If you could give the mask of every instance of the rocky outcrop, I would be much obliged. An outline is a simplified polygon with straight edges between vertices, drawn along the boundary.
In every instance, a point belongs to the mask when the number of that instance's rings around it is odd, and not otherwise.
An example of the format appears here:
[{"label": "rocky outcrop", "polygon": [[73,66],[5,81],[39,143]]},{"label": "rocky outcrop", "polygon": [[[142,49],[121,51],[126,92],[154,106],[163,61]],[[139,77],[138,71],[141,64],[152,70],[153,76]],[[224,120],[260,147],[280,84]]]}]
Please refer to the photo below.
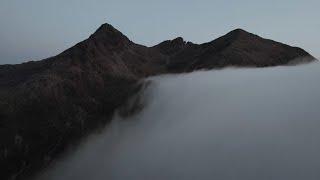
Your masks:
[{"label": "rocky outcrop", "polygon": [[166,73],[175,73],[188,72],[200,69],[209,69],[230,66],[249,66],[260,67],[310,62],[315,59],[302,49],[288,46],[274,41],[264,39],[240,29],[235,30],[211,42],[202,44],[194,44],[190,42],[186,42],[180,37],[173,40],[165,41],[153,47],[146,47],[133,42],[109,24],[104,24],[90,37],[58,55],[41,61],[31,62],[15,65],[0,65],[0,72],[0,169],[0,179],[24,179],[31,176],[36,171],[46,166],[71,145],[97,128],[102,127],[109,122],[113,114],[114,110],[126,103],[129,98],[141,88],[140,80],[148,76]]}]

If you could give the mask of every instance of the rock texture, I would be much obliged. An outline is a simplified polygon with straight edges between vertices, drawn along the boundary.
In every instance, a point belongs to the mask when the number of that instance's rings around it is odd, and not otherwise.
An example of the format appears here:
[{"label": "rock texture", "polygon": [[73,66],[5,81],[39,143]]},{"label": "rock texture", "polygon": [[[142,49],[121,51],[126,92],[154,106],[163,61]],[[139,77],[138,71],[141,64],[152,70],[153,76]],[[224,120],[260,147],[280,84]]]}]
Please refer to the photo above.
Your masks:
[{"label": "rock texture", "polygon": [[41,168],[45,167],[69,147],[94,130],[109,122],[115,109],[125,104],[129,97],[136,93],[141,87],[140,80],[148,76],[166,73],[175,73],[188,72],[200,69],[207,69],[220,68],[228,66],[245,66],[260,67],[311,62],[315,59],[302,49],[286,45],[254,35],[243,30],[237,29],[213,41],[202,44],[194,44],[190,42],[186,42],[180,37],[173,40],[165,41],[153,47],[147,47],[133,43],[125,36],[109,24],[104,24],[90,37],[58,55],[41,61],[31,62],[15,65],[0,65],[0,74],[0,179],[25,179]]}]

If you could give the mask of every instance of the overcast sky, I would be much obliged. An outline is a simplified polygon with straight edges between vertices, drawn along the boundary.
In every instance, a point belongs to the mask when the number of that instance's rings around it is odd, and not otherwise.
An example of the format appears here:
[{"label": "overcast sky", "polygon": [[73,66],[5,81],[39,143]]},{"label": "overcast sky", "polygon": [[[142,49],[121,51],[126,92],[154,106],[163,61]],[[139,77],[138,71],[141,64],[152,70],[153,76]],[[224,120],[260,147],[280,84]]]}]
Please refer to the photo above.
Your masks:
[{"label": "overcast sky", "polygon": [[163,0],[159,1],[147,0],[67,0],[24,0],[0,0],[0,64],[13,64],[33,60],[38,60],[55,55],[78,42],[85,39],[103,23],[110,23],[134,41],[149,46],[154,45],[164,40],[182,36],[185,40],[200,43],[210,41],[236,28],[242,28],[256,34],[292,45],[302,47],[316,57],[320,58],[320,21],[319,0],[284,0],[280,1],[236,0],[223,0],[219,1],[209,0]]}]

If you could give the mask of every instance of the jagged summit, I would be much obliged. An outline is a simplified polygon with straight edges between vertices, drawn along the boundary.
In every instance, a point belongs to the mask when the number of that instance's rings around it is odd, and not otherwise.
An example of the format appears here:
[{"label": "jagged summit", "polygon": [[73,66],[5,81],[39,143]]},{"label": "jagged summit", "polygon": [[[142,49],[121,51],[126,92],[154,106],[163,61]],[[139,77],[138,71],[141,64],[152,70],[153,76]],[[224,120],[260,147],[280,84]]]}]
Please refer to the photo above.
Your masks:
[{"label": "jagged summit", "polygon": [[95,31],[93,35],[109,34],[122,34],[122,33],[111,25],[111,24],[106,23],[104,24],[103,24]]},{"label": "jagged summit", "polygon": [[253,39],[254,38],[258,38],[260,37],[256,35],[245,30],[238,28],[237,28],[218,38],[214,40],[209,42],[209,43],[213,43],[218,42],[222,44],[227,44],[233,42],[231,41],[244,40],[249,38]]},{"label": "jagged summit", "polygon": [[237,35],[241,34],[243,35],[247,34],[247,35],[251,34],[251,35],[253,34],[243,29],[239,28],[238,28],[236,29],[235,29],[229,32],[228,34],[239,34]]},{"label": "jagged summit", "polygon": [[172,45],[182,45],[186,44],[186,41],[181,37],[177,37],[171,40],[167,40],[160,43],[154,46],[154,47],[164,45],[164,44],[167,45],[171,44]]},{"label": "jagged summit", "polygon": [[[105,23],[100,26],[89,38],[62,52],[59,56],[68,57],[72,56],[73,58],[71,59],[89,59],[93,60],[99,57],[100,56],[110,55],[110,51],[121,51],[131,44],[133,43],[122,33],[111,25],[107,23]],[[94,57],[91,56],[96,56]]]},{"label": "jagged summit", "polygon": [[111,25],[107,23],[103,24],[89,37],[92,39],[97,39],[102,41],[104,40],[111,41],[115,43],[117,41],[130,41],[125,35]]},{"label": "jagged summit", "polygon": [[238,28],[239,29],[235,29],[226,34],[225,36],[231,38],[235,39],[242,38],[253,38],[258,36],[254,34],[242,29]]},{"label": "jagged summit", "polygon": [[185,44],[186,43],[182,37],[178,37],[170,41],[173,43],[178,44]]},{"label": "jagged summit", "polygon": [[170,55],[178,52],[185,48],[185,47],[187,43],[182,37],[178,37],[176,38],[171,40],[167,40],[159,44],[152,47],[153,48],[157,49],[162,53],[168,55]]}]

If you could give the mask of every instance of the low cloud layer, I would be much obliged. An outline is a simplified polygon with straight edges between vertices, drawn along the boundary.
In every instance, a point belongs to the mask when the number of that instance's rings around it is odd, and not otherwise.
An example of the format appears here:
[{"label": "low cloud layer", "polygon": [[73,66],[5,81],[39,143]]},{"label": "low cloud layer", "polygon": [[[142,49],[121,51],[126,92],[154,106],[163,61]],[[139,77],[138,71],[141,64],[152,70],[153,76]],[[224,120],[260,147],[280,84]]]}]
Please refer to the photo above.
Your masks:
[{"label": "low cloud layer", "polygon": [[201,72],[179,75],[165,75],[151,78],[152,83],[143,94],[147,104],[144,109],[133,117],[123,119],[116,116],[111,125],[100,134],[92,136],[73,153],[41,175],[38,179],[55,180],[68,180],[72,179],[85,180],[99,180],[103,179],[114,180],[130,179],[134,180],[149,179],[156,180],[173,179],[211,179],[228,180],[232,179],[247,180],[267,179],[280,180],[286,179],[295,180],[307,179],[312,180],[320,180],[320,140],[320,110],[320,63],[313,63],[308,65],[252,69],[229,69]]}]

